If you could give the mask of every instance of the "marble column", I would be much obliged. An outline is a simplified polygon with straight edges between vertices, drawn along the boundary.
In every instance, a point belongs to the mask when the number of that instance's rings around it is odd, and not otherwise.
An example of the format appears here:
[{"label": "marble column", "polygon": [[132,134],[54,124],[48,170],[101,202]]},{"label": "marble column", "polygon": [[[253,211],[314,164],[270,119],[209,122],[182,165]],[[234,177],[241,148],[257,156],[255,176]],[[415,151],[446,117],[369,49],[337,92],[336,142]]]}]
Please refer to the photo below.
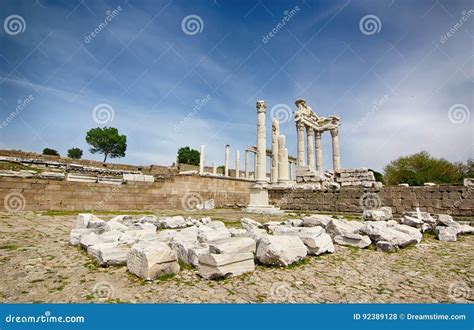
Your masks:
[{"label": "marble column", "polygon": [[322,154],[321,137],[321,133],[320,131],[316,131],[315,133],[316,149],[316,169],[321,175],[323,170],[322,163]]},{"label": "marble column", "polygon": [[225,157],[224,172],[224,176],[229,176],[229,159],[230,149],[230,145],[226,145],[225,150]]},{"label": "marble column", "polygon": [[236,151],[235,168],[235,176],[236,178],[240,178],[240,151],[238,150]]},{"label": "marble column", "polygon": [[245,152],[245,178],[249,179],[249,152],[247,149]]},{"label": "marble column", "polygon": [[307,164],[311,170],[315,170],[315,160],[314,139],[314,129],[311,127],[307,126],[306,128],[307,140]]},{"label": "marble column", "polygon": [[264,101],[257,101],[256,105],[257,111],[257,155],[258,153],[257,160],[257,183],[267,183],[266,170],[266,139],[265,118],[266,106]]},{"label": "marble column", "polygon": [[294,175],[293,170],[294,172],[293,166],[293,162],[289,162],[289,173],[290,181],[294,181],[294,177],[293,173]]},{"label": "marble column", "polygon": [[338,139],[338,130],[337,128],[331,130],[332,141],[333,155],[333,167],[334,171],[338,170],[341,168],[340,161],[339,140]]},{"label": "marble column", "polygon": [[258,156],[256,152],[254,152],[254,168],[253,179],[256,180],[257,178],[257,170],[258,164],[257,166],[258,159],[257,161]]},{"label": "marble column", "polygon": [[304,124],[301,122],[297,122],[297,166],[304,166],[304,159],[305,155],[304,146]]},{"label": "marble column", "polygon": [[288,170],[288,152],[286,148],[285,147],[285,137],[284,135],[280,135],[278,139],[279,151],[278,156],[279,154],[279,164],[278,168],[279,172],[278,178],[278,182],[283,183],[287,182],[289,181]]},{"label": "marble column", "polygon": [[199,170],[199,174],[204,174],[205,154],[205,147],[206,146],[202,145],[200,147],[200,159]]},{"label": "marble column", "polygon": [[213,174],[216,175],[217,173],[217,164],[213,163]]},{"label": "marble column", "polygon": [[273,183],[277,183],[278,181],[279,173],[278,169],[279,163],[279,146],[278,142],[279,138],[279,122],[277,118],[273,118],[272,121],[272,149],[271,170],[271,182]]}]

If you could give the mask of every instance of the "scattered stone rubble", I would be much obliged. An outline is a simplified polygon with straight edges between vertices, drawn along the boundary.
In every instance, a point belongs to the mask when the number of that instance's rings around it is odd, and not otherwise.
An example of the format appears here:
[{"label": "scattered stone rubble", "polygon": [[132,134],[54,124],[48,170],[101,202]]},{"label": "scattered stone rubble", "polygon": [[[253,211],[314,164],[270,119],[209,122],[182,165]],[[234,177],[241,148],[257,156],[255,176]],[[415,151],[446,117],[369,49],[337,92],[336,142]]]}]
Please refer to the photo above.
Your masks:
[{"label": "scattered stone rubble", "polygon": [[101,266],[127,266],[129,272],[145,280],[153,280],[164,275],[176,274],[180,269],[179,262],[195,267],[202,278],[215,279],[235,276],[254,271],[256,262],[263,265],[286,267],[309,256],[335,252],[334,244],[363,248],[375,244],[377,251],[394,252],[401,248],[420,243],[423,237],[422,232],[432,231],[440,241],[457,241],[457,235],[474,233],[474,227],[456,222],[448,215],[434,215],[418,210],[406,213],[399,221],[394,220],[390,208],[385,207],[364,212],[362,221],[349,221],[340,216],[314,215],[282,221],[271,221],[263,224],[249,218],[241,218],[241,228],[227,228],[223,222],[205,218],[196,219],[179,216],[169,217],[158,217],[151,215],[135,218],[125,215],[116,216],[106,222],[92,214],[78,214],[75,227],[70,234],[70,244],[81,246]]}]

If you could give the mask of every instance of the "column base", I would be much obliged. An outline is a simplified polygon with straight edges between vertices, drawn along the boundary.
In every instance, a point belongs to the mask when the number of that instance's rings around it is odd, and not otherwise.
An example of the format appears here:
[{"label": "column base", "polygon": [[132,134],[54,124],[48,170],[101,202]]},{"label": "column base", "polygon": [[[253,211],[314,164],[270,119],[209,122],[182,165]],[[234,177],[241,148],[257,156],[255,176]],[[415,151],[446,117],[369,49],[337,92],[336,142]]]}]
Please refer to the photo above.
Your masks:
[{"label": "column base", "polygon": [[271,205],[269,205],[268,192],[265,185],[260,184],[256,183],[250,190],[250,202],[248,206],[243,209],[244,212],[262,214],[271,214],[273,215],[284,214],[284,212],[278,208]]}]

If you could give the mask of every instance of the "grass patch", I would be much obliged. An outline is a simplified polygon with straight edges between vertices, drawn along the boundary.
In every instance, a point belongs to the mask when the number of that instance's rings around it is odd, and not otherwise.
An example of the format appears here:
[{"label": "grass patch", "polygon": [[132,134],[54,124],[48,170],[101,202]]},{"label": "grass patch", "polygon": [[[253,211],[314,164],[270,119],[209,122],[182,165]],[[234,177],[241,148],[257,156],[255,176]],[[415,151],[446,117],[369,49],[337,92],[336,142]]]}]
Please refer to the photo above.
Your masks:
[{"label": "grass patch", "polygon": [[11,251],[16,250],[18,247],[15,245],[11,244],[7,244],[7,245],[0,246],[0,250],[4,250]]},{"label": "grass patch", "polygon": [[40,169],[14,162],[2,161],[0,163],[0,170],[10,170],[17,171],[24,170],[33,171],[37,173],[41,172],[41,170]]},{"label": "grass patch", "polygon": [[187,264],[180,259],[178,259],[178,263],[180,267],[181,270],[191,270],[194,268],[191,265]]},{"label": "grass patch", "polygon": [[310,258],[305,258],[301,260],[291,264],[283,268],[292,269],[296,268],[301,267],[310,263]]},{"label": "grass patch", "polygon": [[92,271],[97,271],[99,269],[99,265],[98,263],[94,261],[89,261],[91,262],[84,263],[83,266]]},{"label": "grass patch", "polygon": [[175,274],[167,274],[159,276],[156,280],[158,282],[168,281],[174,278],[175,276]]},{"label": "grass patch", "polygon": [[104,211],[82,210],[51,210],[49,211],[39,212],[39,214],[46,216],[61,216],[76,215],[80,213],[92,213],[96,215],[125,215],[123,214],[132,215],[152,215],[155,213],[151,211]]}]

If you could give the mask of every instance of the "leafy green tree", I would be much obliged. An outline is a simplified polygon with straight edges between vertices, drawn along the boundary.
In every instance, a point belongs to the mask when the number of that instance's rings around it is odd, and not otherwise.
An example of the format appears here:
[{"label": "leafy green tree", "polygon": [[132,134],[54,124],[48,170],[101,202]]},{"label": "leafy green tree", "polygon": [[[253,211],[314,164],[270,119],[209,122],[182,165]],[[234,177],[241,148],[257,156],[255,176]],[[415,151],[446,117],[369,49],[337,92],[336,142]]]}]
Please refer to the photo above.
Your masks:
[{"label": "leafy green tree", "polygon": [[111,127],[106,127],[102,128],[98,127],[99,128],[94,128],[88,131],[86,137],[86,142],[91,145],[89,151],[93,154],[97,153],[104,154],[104,158],[103,162],[106,162],[108,156],[115,158],[124,157],[127,146],[126,141],[126,135],[120,135],[117,128]]},{"label": "leafy green tree", "polygon": [[384,169],[385,174],[384,177],[386,184],[391,185],[402,183],[407,183],[411,185],[418,186],[422,185],[427,182],[442,183],[460,183],[464,175],[459,170],[458,166],[444,159],[440,158],[440,159],[432,157],[428,152],[423,151],[412,155],[401,157],[389,163]]},{"label": "leafy green tree", "polygon": [[76,159],[80,159],[82,158],[83,152],[80,148],[72,148],[67,151],[68,153],[68,157],[71,158]]},{"label": "leafy green tree", "polygon": [[374,173],[375,180],[378,182],[382,182],[382,183],[384,182],[384,178],[382,173],[379,172],[372,169],[370,169],[368,170]]},{"label": "leafy green tree", "polygon": [[188,147],[183,147],[178,150],[178,162],[182,164],[199,165],[200,157],[200,152],[197,150],[191,149],[187,146]]},{"label": "leafy green tree", "polygon": [[43,155],[47,155],[60,156],[58,152],[59,151],[57,151],[53,149],[48,148],[44,148],[43,151]]}]

